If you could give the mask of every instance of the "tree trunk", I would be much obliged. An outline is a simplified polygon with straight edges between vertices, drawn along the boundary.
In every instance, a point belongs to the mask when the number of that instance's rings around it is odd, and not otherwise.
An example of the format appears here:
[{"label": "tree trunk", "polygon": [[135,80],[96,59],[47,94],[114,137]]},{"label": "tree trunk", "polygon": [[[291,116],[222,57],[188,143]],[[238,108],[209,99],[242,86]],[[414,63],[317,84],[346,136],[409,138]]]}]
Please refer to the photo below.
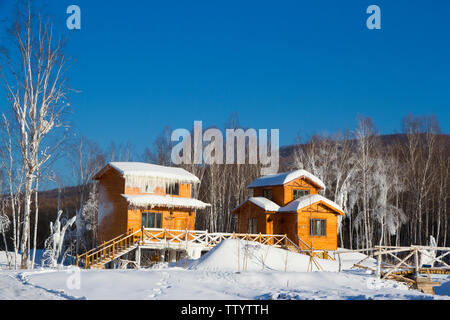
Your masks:
[{"label": "tree trunk", "polygon": [[34,269],[35,259],[36,255],[37,239],[38,219],[38,213],[39,209],[38,202],[38,179],[39,175],[37,173],[36,177],[35,188],[35,221],[34,225],[33,244],[33,251],[32,260],[31,269]]},{"label": "tree trunk", "polygon": [[22,237],[20,246],[21,254],[21,269],[27,269],[29,260],[29,248],[30,224],[30,216],[31,198],[32,192],[33,174],[27,173],[26,177],[24,195],[24,211],[23,226]]}]

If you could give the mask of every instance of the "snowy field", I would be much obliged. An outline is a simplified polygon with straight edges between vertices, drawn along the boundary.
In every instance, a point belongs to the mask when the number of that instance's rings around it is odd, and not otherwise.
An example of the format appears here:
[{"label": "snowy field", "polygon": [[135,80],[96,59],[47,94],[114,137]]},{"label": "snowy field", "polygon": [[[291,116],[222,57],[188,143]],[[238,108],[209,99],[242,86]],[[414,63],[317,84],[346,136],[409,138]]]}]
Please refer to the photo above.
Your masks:
[{"label": "snowy field", "polygon": [[[305,256],[275,248],[244,241],[226,240],[201,258],[172,265],[164,265],[154,268],[135,270],[78,270],[70,268],[58,270],[44,269],[29,271],[0,270],[0,299],[68,299],[159,300],[200,300],[319,299],[359,300],[366,299],[400,300],[421,299],[450,299],[450,276],[433,277],[443,285],[435,288],[437,295],[427,295],[415,290],[410,290],[405,286],[395,281],[377,281],[373,276],[360,269],[350,269],[353,264],[365,257],[361,254],[349,254],[342,258],[343,272],[338,272],[338,262],[318,259],[319,266],[327,271],[308,272],[309,258]],[[0,264],[5,263],[4,254],[0,254]],[[368,259],[364,263],[372,266],[375,261]]]}]

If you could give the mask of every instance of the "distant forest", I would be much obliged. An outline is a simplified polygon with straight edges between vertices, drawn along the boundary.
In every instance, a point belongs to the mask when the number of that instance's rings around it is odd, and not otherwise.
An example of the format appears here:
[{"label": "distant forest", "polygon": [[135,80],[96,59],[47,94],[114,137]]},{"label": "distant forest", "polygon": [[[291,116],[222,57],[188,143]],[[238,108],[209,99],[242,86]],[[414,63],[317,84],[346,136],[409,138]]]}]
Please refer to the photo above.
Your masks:
[{"label": "distant forest", "polygon": [[[299,144],[280,147],[280,172],[298,169],[306,169],[323,180],[327,187],[323,194],[343,207],[346,214],[339,225],[339,245],[348,248],[364,248],[379,244],[392,245],[428,244],[430,235],[434,236],[439,246],[449,246],[449,201],[450,135],[441,134],[435,117],[420,117],[409,115],[403,119],[402,133],[393,135],[379,135],[374,124],[370,118],[359,117],[357,128],[327,136],[315,135],[306,139],[298,137]],[[171,128],[166,127],[153,143],[140,154],[136,153],[131,144],[120,146],[112,145],[104,149],[90,139],[79,137],[68,142],[62,154],[77,182],[76,186],[61,186],[57,189],[38,192],[37,202],[39,206],[37,230],[37,247],[42,249],[50,231],[49,225],[55,218],[59,209],[64,211],[64,215],[68,218],[78,213],[83,223],[81,251],[96,245],[96,186],[90,178],[109,161],[141,161],[170,166],[172,143],[170,139]],[[260,175],[260,165],[214,165],[186,165],[183,167],[198,176],[202,182],[194,189],[194,196],[205,202],[211,203],[212,208],[197,212],[196,230],[232,232],[236,229],[235,218],[231,213],[232,209],[252,195],[246,186]],[[225,128],[239,128],[238,116],[232,115]],[[81,242],[80,235],[75,226],[69,236],[71,242]],[[4,193],[3,212],[11,216],[8,206],[9,195]],[[58,174],[52,170],[50,175],[43,175],[43,179],[58,179]],[[12,248],[12,228],[6,234],[7,241]],[[3,190],[8,190],[7,180],[3,179]],[[91,210],[83,210],[88,203]],[[30,223],[34,224],[33,214]],[[36,208],[33,201],[32,211]]]}]

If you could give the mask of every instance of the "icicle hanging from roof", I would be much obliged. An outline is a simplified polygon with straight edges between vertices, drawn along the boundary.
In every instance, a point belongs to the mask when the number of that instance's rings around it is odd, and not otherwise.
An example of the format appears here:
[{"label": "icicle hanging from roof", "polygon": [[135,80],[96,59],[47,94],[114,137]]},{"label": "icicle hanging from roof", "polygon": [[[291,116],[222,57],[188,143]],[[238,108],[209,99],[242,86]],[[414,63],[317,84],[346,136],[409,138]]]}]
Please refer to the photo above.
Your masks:
[{"label": "icicle hanging from roof", "polygon": [[121,194],[127,201],[129,205],[139,208],[149,208],[151,209],[156,207],[177,208],[181,207],[191,209],[204,209],[210,205],[199,200],[191,198],[183,198],[166,196],[156,195],[135,195]]},{"label": "icicle hanging from roof", "polygon": [[108,164],[123,175],[126,187],[138,187],[144,193],[153,193],[157,187],[164,188],[177,183],[199,183],[199,178],[182,168],[172,167],[168,167],[146,163],[136,162],[112,162]]}]

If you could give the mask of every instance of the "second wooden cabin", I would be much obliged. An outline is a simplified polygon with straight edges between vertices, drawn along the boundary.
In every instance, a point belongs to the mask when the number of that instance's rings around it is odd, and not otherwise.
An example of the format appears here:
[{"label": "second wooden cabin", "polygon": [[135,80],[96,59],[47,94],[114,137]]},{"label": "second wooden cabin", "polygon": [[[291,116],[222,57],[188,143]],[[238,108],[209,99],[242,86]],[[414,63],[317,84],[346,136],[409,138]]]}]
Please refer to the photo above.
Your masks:
[{"label": "second wooden cabin", "polygon": [[325,185],[319,178],[304,170],[295,171],[260,177],[246,187],[253,190],[253,196],[235,208],[232,212],[238,216],[238,233],[285,234],[302,249],[308,249],[305,244],[315,250],[337,250],[337,226],[338,216],[344,215],[342,208],[334,202],[320,195],[318,191],[325,190]]}]

